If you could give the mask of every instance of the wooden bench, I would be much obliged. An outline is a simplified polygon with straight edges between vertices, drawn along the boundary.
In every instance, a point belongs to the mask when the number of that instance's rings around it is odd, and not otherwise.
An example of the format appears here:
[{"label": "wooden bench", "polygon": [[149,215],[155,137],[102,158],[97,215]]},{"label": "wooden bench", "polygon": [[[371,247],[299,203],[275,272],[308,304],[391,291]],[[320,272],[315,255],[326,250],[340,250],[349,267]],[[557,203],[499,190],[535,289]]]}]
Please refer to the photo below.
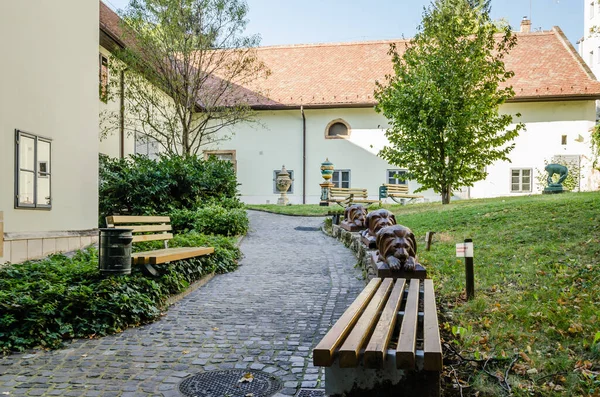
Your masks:
[{"label": "wooden bench", "polygon": [[313,350],[314,366],[325,366],[326,396],[374,396],[395,395],[440,396],[440,375],[443,367],[442,352],[433,284],[432,280],[374,278],[370,282],[320,342]]},{"label": "wooden bench", "polygon": [[406,184],[383,184],[382,187],[385,187],[385,193],[380,190],[379,199],[381,200],[387,197],[398,203],[404,204],[407,198],[409,202],[419,198],[423,198],[425,196],[413,194],[409,194],[408,185]]},{"label": "wooden bench", "polygon": [[173,235],[171,232],[170,217],[166,216],[106,216],[107,228],[117,228],[133,229],[133,243],[139,242],[163,240],[165,249],[137,252],[132,254],[132,265],[142,265],[151,274],[155,276],[159,274],[153,266],[154,265],[211,254],[215,251],[213,247],[184,247],[168,248],[168,240],[172,239]]},{"label": "wooden bench", "polygon": [[380,200],[369,199],[367,189],[357,188],[340,188],[334,187],[330,189],[330,194],[329,201],[336,203],[344,207],[357,203],[369,205],[375,203],[380,203]]}]

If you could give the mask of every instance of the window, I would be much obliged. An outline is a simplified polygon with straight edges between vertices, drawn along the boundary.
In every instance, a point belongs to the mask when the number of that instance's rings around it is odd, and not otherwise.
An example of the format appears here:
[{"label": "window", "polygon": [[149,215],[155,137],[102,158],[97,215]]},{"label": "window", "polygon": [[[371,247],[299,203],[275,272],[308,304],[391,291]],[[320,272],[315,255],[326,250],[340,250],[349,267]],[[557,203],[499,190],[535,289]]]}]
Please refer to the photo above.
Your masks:
[{"label": "window", "polygon": [[[273,193],[278,194],[282,193],[277,189],[276,182],[277,174],[282,170],[274,170],[273,173]],[[292,183],[289,188],[287,192],[289,194],[293,194],[294,186],[294,171],[292,170],[288,170],[286,169],[289,174],[290,178],[292,179]]]},{"label": "window", "polygon": [[335,187],[348,188],[350,187],[350,170],[334,170],[332,177],[332,183],[333,183]]},{"label": "window", "polygon": [[594,16],[595,12],[595,6],[594,2],[591,2],[589,8],[589,13],[590,15],[589,17],[591,20]]},{"label": "window", "polygon": [[207,159],[212,156],[213,156],[220,160],[228,161],[232,163],[235,171],[237,170],[236,151],[234,150],[205,150],[204,153],[204,158]]},{"label": "window", "polygon": [[107,57],[100,53],[99,58],[99,92],[100,100],[107,103],[108,97],[108,61]]},{"label": "window", "polygon": [[406,170],[387,170],[387,177],[386,179],[388,184],[407,184],[406,178],[402,177],[406,174]]},{"label": "window", "polygon": [[561,138],[561,145],[567,145],[567,135],[562,135]]},{"label": "window", "polygon": [[345,138],[349,137],[350,133],[350,128],[347,122],[341,119],[337,119],[332,121],[328,124],[326,128],[325,133],[326,138],[332,139],[339,138]]},{"label": "window", "polygon": [[47,138],[43,138],[20,130],[16,130],[15,163],[16,167],[15,174],[15,208],[36,208],[51,209],[51,140]]},{"label": "window", "polygon": [[135,145],[134,150],[135,154],[145,155],[154,160],[158,158],[158,153],[160,152],[159,143],[148,136],[136,133],[135,136]]},{"label": "window", "polygon": [[594,52],[592,51],[589,52],[588,61],[588,65],[592,65],[593,61]]},{"label": "window", "polygon": [[531,192],[531,169],[511,169],[511,192],[515,193],[524,192]]}]

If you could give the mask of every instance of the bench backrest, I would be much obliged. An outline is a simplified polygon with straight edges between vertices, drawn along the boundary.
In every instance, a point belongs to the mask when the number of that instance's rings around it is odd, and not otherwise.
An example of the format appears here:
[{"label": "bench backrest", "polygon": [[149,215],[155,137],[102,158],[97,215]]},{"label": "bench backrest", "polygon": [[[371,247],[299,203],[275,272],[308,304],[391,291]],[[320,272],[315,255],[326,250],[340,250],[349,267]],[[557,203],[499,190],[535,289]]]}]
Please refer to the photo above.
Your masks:
[{"label": "bench backrest", "polygon": [[408,193],[409,189],[408,190],[408,185],[404,184],[383,184],[383,186],[387,187],[388,194],[393,193]]},{"label": "bench backrest", "polygon": [[164,240],[166,246],[166,240],[169,240],[173,238],[173,234],[171,232],[172,228],[170,224],[170,217],[166,216],[106,216],[107,228],[120,228],[133,229],[133,242]]},{"label": "bench backrest", "polygon": [[335,187],[330,189],[331,195],[331,197],[346,197],[352,195],[356,197],[368,198],[368,194],[367,189],[355,188],[335,188]]}]

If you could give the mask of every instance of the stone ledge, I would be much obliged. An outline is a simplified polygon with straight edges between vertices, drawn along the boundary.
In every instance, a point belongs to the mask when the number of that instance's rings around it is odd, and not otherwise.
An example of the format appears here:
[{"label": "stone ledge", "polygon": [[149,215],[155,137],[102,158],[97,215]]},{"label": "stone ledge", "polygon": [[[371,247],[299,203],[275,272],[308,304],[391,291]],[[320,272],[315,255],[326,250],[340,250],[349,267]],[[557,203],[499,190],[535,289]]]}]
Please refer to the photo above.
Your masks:
[{"label": "stone ledge", "polygon": [[324,233],[340,241],[353,252],[358,260],[357,267],[359,267],[363,274],[364,278],[369,280],[375,276],[376,272],[371,263],[371,255],[375,250],[368,249],[361,241],[361,237],[359,232],[350,232],[343,229],[338,225],[333,224],[331,227],[331,232],[323,228]]}]

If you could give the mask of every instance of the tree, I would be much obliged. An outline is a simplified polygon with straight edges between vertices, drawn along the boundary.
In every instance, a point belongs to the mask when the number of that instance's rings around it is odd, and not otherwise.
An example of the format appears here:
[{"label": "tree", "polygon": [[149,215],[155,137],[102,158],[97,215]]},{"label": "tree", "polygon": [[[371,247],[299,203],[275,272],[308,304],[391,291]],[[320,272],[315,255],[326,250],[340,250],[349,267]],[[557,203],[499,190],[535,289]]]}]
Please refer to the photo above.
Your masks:
[{"label": "tree", "polygon": [[395,75],[387,76],[384,84],[378,82],[375,94],[378,104],[375,109],[390,120],[391,127],[385,133],[390,144],[379,155],[391,164],[408,168],[407,177],[421,183],[420,191],[430,188],[441,195],[443,204],[449,204],[453,189],[469,185],[488,176],[484,168],[498,160],[508,160],[507,154],[515,147],[510,143],[524,126],[521,122],[507,130],[512,121],[512,115],[499,115],[499,106],[515,95],[512,87],[499,85],[508,81],[514,73],[505,69],[503,59],[517,41],[507,25],[500,34],[495,33],[503,27],[491,21],[489,0],[436,0],[424,11],[422,23],[416,35],[407,45],[403,56],[393,44],[390,49]]},{"label": "tree", "polygon": [[[257,79],[266,77],[269,71],[256,55],[256,47],[260,40],[259,36],[243,36],[248,8],[244,0],[132,0],[122,16],[123,41],[128,44],[125,48],[114,51],[110,64],[111,75],[110,94],[115,95],[124,90],[123,109],[108,111],[102,116],[105,134],[123,127],[130,134],[134,132],[140,138],[158,143],[166,153],[187,156],[197,154],[202,147],[229,137],[223,129],[244,121],[253,121],[254,113],[249,105],[255,94],[242,88]],[[125,116],[121,126],[122,112]]]}]

